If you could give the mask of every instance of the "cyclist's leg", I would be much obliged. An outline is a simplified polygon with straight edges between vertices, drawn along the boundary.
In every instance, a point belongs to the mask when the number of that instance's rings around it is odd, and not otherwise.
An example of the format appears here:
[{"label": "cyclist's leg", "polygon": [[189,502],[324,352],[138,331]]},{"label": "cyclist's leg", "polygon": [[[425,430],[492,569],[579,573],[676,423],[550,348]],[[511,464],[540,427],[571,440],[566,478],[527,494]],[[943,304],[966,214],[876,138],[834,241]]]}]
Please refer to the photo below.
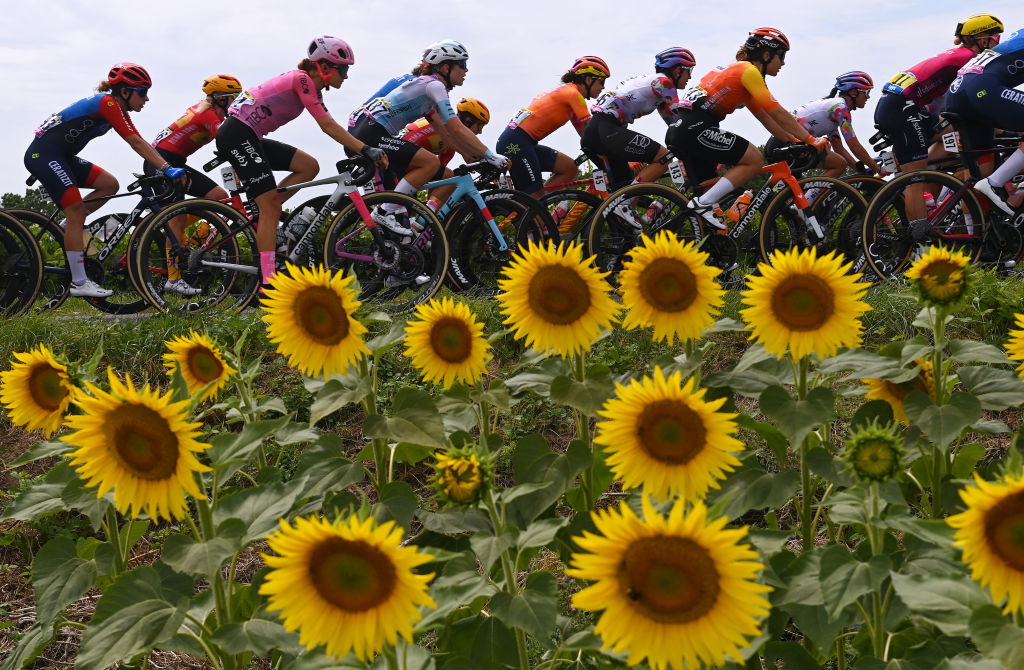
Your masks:
[{"label": "cyclist's leg", "polygon": [[[264,154],[269,158],[272,170],[282,170],[287,169],[290,173],[276,183],[278,187],[285,187],[313,180],[318,175],[320,167],[316,159],[307,153],[284,143],[268,139],[262,141]],[[297,192],[278,193],[280,202],[285,202]]]},{"label": "cyclist's leg", "polygon": [[819,164],[824,170],[823,175],[828,177],[839,178],[843,173],[847,166],[846,160],[839,154],[833,151],[829,150],[825,152],[823,161]]},{"label": "cyclist's leg", "polygon": [[[456,188],[454,184],[449,184],[443,186],[437,187],[429,191],[427,204],[431,209],[435,211],[449,199]],[[440,179],[447,179],[453,177],[454,173],[447,167],[442,167]]]},{"label": "cyclist's leg", "polygon": [[509,172],[516,189],[536,197],[543,194],[543,181],[541,159],[538,153],[538,143],[530,135],[520,128],[514,128],[503,131],[496,146],[496,152],[509,158],[511,162]]},{"label": "cyclist's leg", "polygon": [[[563,153],[556,151],[554,160],[550,169],[551,174],[545,182],[545,186],[551,186],[573,181],[576,177],[577,171],[577,167],[573,158]],[[543,156],[542,158],[542,170],[543,168]]]},{"label": "cyclist's leg", "polygon": [[110,173],[97,166],[90,164],[90,173],[81,183],[87,188],[92,188],[91,192],[83,197],[87,213],[92,213],[101,207],[106,201],[101,198],[115,194],[119,188],[119,184],[116,178]]}]

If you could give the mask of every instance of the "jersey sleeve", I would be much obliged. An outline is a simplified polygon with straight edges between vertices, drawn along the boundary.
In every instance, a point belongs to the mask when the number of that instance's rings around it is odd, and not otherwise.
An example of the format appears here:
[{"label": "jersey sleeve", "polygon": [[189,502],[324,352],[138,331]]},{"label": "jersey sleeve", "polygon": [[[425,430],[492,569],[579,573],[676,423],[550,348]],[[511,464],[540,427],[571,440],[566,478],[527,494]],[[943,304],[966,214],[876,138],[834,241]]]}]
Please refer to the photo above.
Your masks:
[{"label": "jersey sleeve", "polygon": [[302,105],[317,122],[323,117],[332,118],[316,88],[310,76],[304,71],[298,70],[293,80],[293,90],[297,95]]},{"label": "jersey sleeve", "polygon": [[434,103],[435,109],[426,115],[429,117],[435,111],[442,123],[446,122],[450,119],[454,118],[456,114],[449,98],[448,92],[444,85],[441,81],[437,80],[428,83],[424,89],[427,94]]},{"label": "jersey sleeve", "polygon": [[99,116],[109,123],[114,130],[123,138],[133,135],[140,135],[128,116],[127,112],[123,111],[114,98],[108,95],[100,99],[98,112]]},{"label": "jersey sleeve", "polygon": [[855,139],[856,137],[852,124],[852,119],[850,111],[845,104],[836,104],[830,111],[831,120],[835,123],[839,132],[845,140]]},{"label": "jersey sleeve", "polygon": [[671,123],[672,119],[672,114],[679,106],[678,93],[672,81],[668,77],[660,76],[651,81],[651,87],[652,91],[661,101],[657,108],[658,113],[666,123]]},{"label": "jersey sleeve", "polygon": [[569,120],[577,131],[581,131],[591,117],[591,113],[584,98],[575,87],[566,87],[566,101],[569,107],[570,112],[570,116]]},{"label": "jersey sleeve", "polygon": [[745,69],[741,77],[741,84],[747,92],[749,96],[748,107],[753,111],[760,111],[771,112],[780,107],[780,104],[770,92],[767,88],[763,77],[757,69],[752,65]]}]

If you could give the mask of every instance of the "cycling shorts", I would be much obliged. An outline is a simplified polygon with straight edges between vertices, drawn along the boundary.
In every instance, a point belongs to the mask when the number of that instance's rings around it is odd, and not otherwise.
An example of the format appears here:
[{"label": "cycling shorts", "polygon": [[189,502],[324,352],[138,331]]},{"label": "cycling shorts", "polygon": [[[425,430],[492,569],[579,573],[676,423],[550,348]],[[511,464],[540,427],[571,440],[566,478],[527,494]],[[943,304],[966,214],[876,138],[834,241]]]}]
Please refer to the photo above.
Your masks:
[{"label": "cycling shorts", "polygon": [[995,128],[1016,132],[1024,131],[1024,93],[1017,89],[1001,83],[996,76],[982,73],[965,77],[955,91],[951,90],[946,99],[946,110],[962,115],[963,121],[956,126],[962,137],[966,135],[970,147],[977,150],[991,148],[993,141]]},{"label": "cycling shorts", "polygon": [[41,187],[59,207],[63,209],[82,200],[79,186],[90,187],[103,170],[98,166],[76,156],[70,156],[52,143],[38,138],[30,144],[24,156],[24,164],[29,173],[36,177]]},{"label": "cycling shorts", "polygon": [[[388,167],[384,177],[384,184],[386,188],[393,189],[398,180],[407,172],[410,164],[418,151],[427,151],[415,143],[389,135],[386,129],[375,121],[369,114],[363,113],[356,117],[355,123],[350,129],[350,133],[365,144],[382,150],[388,155]],[[346,147],[345,151],[348,156],[355,156],[355,153]],[[444,174],[442,169],[438,174]]]},{"label": "cycling shorts", "polygon": [[676,120],[670,124],[666,134],[666,145],[674,155],[682,160],[686,168],[689,180],[694,184],[698,184],[718,176],[718,164],[733,165],[739,163],[749,146],[749,141],[730,132],[721,130],[716,116],[709,112],[697,110],[676,110]]},{"label": "cycling shorts", "polygon": [[615,116],[604,113],[595,113],[587,124],[581,137],[581,149],[593,160],[599,157],[606,163],[610,173],[611,185],[613,189],[626,185],[635,178],[628,162],[652,163],[662,148],[657,142],[622,125]]},{"label": "cycling shorts", "polygon": [[[167,161],[170,166],[184,169],[188,178],[189,184],[185,194],[201,199],[218,185],[207,175],[187,165],[185,157],[165,149],[157,148],[156,151]],[[152,176],[158,173],[157,167],[144,160],[143,171],[146,176]]]},{"label": "cycling shorts", "polygon": [[516,189],[528,193],[534,193],[543,189],[544,183],[543,172],[553,172],[559,152],[549,147],[539,144],[524,130],[518,127],[514,129],[505,128],[499,137],[496,146],[496,152],[510,158],[511,164],[509,172]]},{"label": "cycling shorts", "polygon": [[289,171],[292,160],[298,150],[290,145],[266,138],[261,140],[249,126],[233,117],[228,117],[220,126],[215,139],[218,153],[228,158],[249,198],[253,199],[278,187],[272,171]]},{"label": "cycling shorts", "polygon": [[931,142],[938,119],[933,114],[923,111],[908,99],[896,94],[883,93],[876,106],[874,117],[875,124],[886,133],[893,143],[893,154],[898,163],[902,164],[926,159],[929,146]]}]

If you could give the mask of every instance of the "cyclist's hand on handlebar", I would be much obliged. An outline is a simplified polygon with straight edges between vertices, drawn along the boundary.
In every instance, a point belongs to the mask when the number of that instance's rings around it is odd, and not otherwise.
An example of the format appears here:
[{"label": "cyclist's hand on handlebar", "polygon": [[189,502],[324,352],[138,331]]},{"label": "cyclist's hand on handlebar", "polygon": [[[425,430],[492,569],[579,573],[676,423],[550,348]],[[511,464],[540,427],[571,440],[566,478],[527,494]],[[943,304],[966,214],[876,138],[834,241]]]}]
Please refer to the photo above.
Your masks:
[{"label": "cyclist's hand on handlebar", "polygon": [[381,168],[386,168],[388,164],[388,158],[386,153],[381,149],[364,144],[360,152],[361,155],[371,160]]},{"label": "cyclist's hand on handlebar", "polygon": [[162,172],[165,176],[171,179],[179,179],[184,177],[186,173],[183,168],[173,167],[168,167]]},{"label": "cyclist's hand on handlebar", "polygon": [[484,156],[484,159],[491,165],[497,168],[506,169],[510,167],[511,163],[510,159],[503,155],[488,151]]},{"label": "cyclist's hand on handlebar", "polygon": [[804,141],[809,146],[814,147],[817,151],[822,152],[826,151],[829,147],[830,143],[827,137],[817,137],[810,136]]}]

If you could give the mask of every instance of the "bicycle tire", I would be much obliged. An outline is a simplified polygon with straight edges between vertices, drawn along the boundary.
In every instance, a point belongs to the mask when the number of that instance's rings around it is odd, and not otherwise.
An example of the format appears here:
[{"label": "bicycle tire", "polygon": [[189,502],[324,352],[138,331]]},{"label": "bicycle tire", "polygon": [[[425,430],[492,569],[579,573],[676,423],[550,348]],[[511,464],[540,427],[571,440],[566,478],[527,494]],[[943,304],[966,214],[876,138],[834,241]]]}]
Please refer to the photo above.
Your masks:
[{"label": "bicycle tire", "polygon": [[70,284],[70,272],[63,244],[63,230],[58,223],[42,212],[26,208],[13,208],[2,210],[23,222],[30,230],[40,248],[43,260],[43,278],[36,301],[35,311],[45,311],[55,309],[64,303],[69,295],[68,291]]},{"label": "bicycle tire", "polygon": [[[406,245],[395,233],[377,227],[387,247],[380,248],[354,204],[350,203],[337,214],[328,226],[323,251],[324,265],[332,271],[342,270],[355,275],[360,285],[359,299],[377,309],[392,313],[406,312],[431,299],[444,282],[449,264],[449,245],[442,226],[432,211],[417,199],[395,192],[378,192],[362,197],[368,210],[391,203],[405,209],[405,216],[414,217],[425,229]],[[425,277],[421,284],[416,281]]]},{"label": "bicycle tire", "polygon": [[[104,288],[114,292],[111,296],[104,298],[83,298],[93,307],[105,313],[116,315],[134,314],[149,308],[149,302],[137,292],[128,271],[128,255],[131,237],[144,220],[136,222],[134,227],[125,231],[121,230],[122,224],[131,215],[127,213],[116,213],[99,216],[92,221],[87,221],[83,230],[84,256],[85,271],[88,278]],[[120,235],[115,244],[104,258],[100,258],[108,246],[106,239],[109,234]]]},{"label": "bicycle tire", "polygon": [[[683,241],[699,242],[706,238],[702,227],[693,211],[687,208],[689,200],[677,190],[658,183],[642,183],[629,185],[617,191],[602,202],[594,213],[584,246],[584,256],[592,257],[597,268],[603,272],[608,272],[607,280],[614,285],[618,284],[617,277],[623,266],[626,257],[634,247],[641,243],[641,234],[654,235],[662,230],[670,231]],[[659,203],[661,208],[649,221],[643,218],[652,207],[652,203]],[[627,216],[640,224],[639,228],[628,221]],[[717,248],[710,247],[713,257]],[[620,205],[625,207],[617,212]]]},{"label": "bicycle tire", "polygon": [[880,177],[871,175],[863,175],[860,174],[847,177],[841,179],[855,188],[864,196],[865,200],[869,201],[887,182]]},{"label": "bicycle tire", "polygon": [[[162,312],[192,313],[214,309],[243,308],[259,288],[258,259],[254,237],[246,217],[228,204],[215,200],[191,199],[174,204],[147,218],[137,229],[130,246],[130,260],[131,274],[147,302]],[[179,216],[193,217],[186,224],[184,238],[185,256],[174,260],[168,259],[166,227],[170,221]],[[201,291],[198,295],[186,296],[166,290],[167,277],[176,270],[190,286]],[[205,229],[204,223],[210,228],[202,240],[196,235]],[[205,263],[220,263],[243,267],[212,266]]]},{"label": "bicycle tire", "polygon": [[524,192],[512,189],[505,189],[495,188],[480,192],[488,206],[492,203],[505,199],[513,201],[527,210],[527,214],[531,217],[533,227],[542,231],[542,237],[533,241],[539,242],[550,240],[559,241],[560,237],[557,226],[547,208],[542,205],[539,200]]},{"label": "bicycle tire", "polygon": [[[584,190],[574,189],[565,189],[546,193],[540,197],[540,203],[546,207],[559,231],[560,241],[583,241],[587,234],[587,230],[593,219],[593,214],[604,199],[599,196]],[[564,213],[557,210],[560,205]]]},{"label": "bicycle tire", "polygon": [[801,249],[816,248],[819,257],[836,250],[852,262],[855,258],[858,245],[849,239],[848,231],[862,225],[867,202],[858,190],[848,183],[835,178],[821,176],[803,178],[797,181],[804,193],[813,192],[813,200],[806,211],[814,216],[825,236],[819,240],[809,224],[805,221],[795,203],[793,190],[787,186],[770,201],[761,219],[759,238],[760,253],[763,261],[771,266],[775,254],[787,251],[795,247]]},{"label": "bicycle tire", "polygon": [[35,301],[42,281],[43,260],[41,252],[29,228],[17,218],[5,213],[0,213],[0,313],[7,317],[17,316],[28,310]]},{"label": "bicycle tire", "polygon": [[[912,184],[927,183],[947,187],[954,191],[963,186],[963,182],[954,176],[940,171],[922,170],[905,173],[895,178],[879,190],[868,206],[863,225],[861,242],[868,265],[879,278],[889,279],[903,272],[909,263],[912,253],[919,245],[912,236],[904,204],[904,190]],[[940,235],[928,237],[927,244],[959,249],[975,262],[981,254],[988,225],[978,201],[971,191],[967,191],[962,198],[941,221],[933,221],[932,226],[943,231]],[[941,235],[950,235],[955,237],[945,238]]]}]

